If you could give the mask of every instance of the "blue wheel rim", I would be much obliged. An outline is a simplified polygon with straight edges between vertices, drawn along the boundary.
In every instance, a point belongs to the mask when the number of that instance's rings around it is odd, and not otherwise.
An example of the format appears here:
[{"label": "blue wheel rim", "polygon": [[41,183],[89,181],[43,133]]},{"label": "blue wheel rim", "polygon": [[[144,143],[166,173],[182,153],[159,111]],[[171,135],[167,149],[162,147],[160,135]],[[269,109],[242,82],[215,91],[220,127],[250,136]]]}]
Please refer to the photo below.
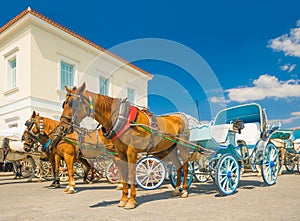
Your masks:
[{"label": "blue wheel rim", "polygon": [[222,195],[227,195],[231,194],[235,192],[239,182],[239,166],[237,160],[233,157],[229,155],[227,155],[221,159],[218,165],[217,172],[216,180],[217,184],[219,190]]},{"label": "blue wheel rim", "polygon": [[262,165],[262,173],[264,181],[269,185],[273,185],[276,181],[278,175],[279,167],[279,158],[277,148],[272,144],[268,144],[264,150],[264,155]]}]

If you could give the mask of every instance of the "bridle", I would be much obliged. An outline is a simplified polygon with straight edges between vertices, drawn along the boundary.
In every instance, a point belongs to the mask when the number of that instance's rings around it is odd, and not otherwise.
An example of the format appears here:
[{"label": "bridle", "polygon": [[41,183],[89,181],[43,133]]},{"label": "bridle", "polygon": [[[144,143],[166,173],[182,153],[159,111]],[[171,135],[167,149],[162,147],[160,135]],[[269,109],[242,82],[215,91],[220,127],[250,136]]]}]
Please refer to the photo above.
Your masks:
[{"label": "bridle", "polygon": [[[38,124],[36,119],[35,118],[30,121],[31,120],[27,120],[25,123],[25,126],[27,126],[27,133],[30,138],[35,142],[37,142],[41,144],[42,146],[42,150],[46,150],[48,147],[51,141],[50,137],[48,136],[51,134],[55,131],[56,128],[48,134],[47,135],[44,131],[43,121],[43,117],[40,117],[39,122],[40,120],[40,125],[38,128]],[[38,131],[37,133],[32,132],[35,126]]]},{"label": "bridle", "polygon": [[[79,107],[83,107],[88,117],[94,118],[95,114],[94,109],[94,105],[93,101],[91,97],[87,98],[83,95],[81,94],[79,95],[68,92],[66,96],[66,100],[63,102],[62,107],[64,109],[66,104],[67,104],[71,107],[73,112],[72,116],[62,115],[60,121],[69,126],[68,130],[64,130],[65,128],[64,129],[63,127],[64,133],[69,134],[74,132],[74,129],[80,129],[80,123],[78,122],[77,121],[80,109]],[[66,121],[64,120],[62,119],[66,119]],[[69,98],[72,97],[71,99]]]},{"label": "bridle", "polygon": [[28,131],[29,130],[25,130],[22,136],[22,139],[21,139],[24,143],[24,147],[25,145],[28,146],[28,150],[26,147],[26,149],[24,148],[25,151],[28,152],[34,147],[34,145],[39,143],[36,137],[32,136]]}]

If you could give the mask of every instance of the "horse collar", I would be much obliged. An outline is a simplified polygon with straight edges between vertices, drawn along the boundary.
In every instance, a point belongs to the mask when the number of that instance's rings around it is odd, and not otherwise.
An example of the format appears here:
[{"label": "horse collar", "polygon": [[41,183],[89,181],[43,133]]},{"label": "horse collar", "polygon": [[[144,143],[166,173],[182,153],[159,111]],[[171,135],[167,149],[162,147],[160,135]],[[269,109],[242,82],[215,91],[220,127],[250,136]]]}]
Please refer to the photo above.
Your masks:
[{"label": "horse collar", "polygon": [[136,119],[137,113],[138,111],[136,107],[130,105],[130,102],[129,102],[125,100],[118,100],[119,104],[116,110],[116,116],[113,120],[113,123],[111,129],[107,130],[106,128],[102,127],[102,131],[105,138],[108,139],[113,139],[113,140],[118,138],[129,129],[131,123]]}]

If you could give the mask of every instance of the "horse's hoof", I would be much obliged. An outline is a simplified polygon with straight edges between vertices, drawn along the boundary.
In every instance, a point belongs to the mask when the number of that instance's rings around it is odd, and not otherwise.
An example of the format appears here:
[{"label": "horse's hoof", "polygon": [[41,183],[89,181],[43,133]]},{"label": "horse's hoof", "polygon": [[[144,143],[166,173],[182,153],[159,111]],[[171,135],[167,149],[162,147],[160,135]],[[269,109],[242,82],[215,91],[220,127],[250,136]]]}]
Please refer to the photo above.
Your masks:
[{"label": "horse's hoof", "polygon": [[118,207],[125,207],[127,204],[128,200],[120,200],[119,205],[118,203]]},{"label": "horse's hoof", "polygon": [[67,186],[64,190],[64,192],[68,192],[70,188],[70,187]]},{"label": "horse's hoof", "polygon": [[44,180],[41,179],[39,179],[38,182],[40,183]]},{"label": "horse's hoof", "polygon": [[116,190],[122,190],[123,189],[123,185],[121,184],[119,184],[116,186]]},{"label": "horse's hoof", "polygon": [[54,188],[55,187],[56,188],[60,188],[60,184],[55,184]]},{"label": "horse's hoof", "polygon": [[74,189],[70,189],[65,193],[70,194],[76,193],[75,192],[75,190]]},{"label": "horse's hoof", "polygon": [[171,195],[171,196],[175,197],[180,195],[180,191],[178,190],[174,190]]},{"label": "horse's hoof", "polygon": [[32,179],[28,179],[30,180],[27,180],[27,182],[32,182]]},{"label": "horse's hoof", "polygon": [[123,208],[128,210],[129,209],[134,209],[136,206],[136,202],[134,202],[128,201],[125,207]]},{"label": "horse's hoof", "polygon": [[187,190],[183,190],[180,196],[180,198],[187,198],[188,196],[188,191]]},{"label": "horse's hoof", "polygon": [[93,181],[89,181],[88,184],[93,184],[94,182]]}]

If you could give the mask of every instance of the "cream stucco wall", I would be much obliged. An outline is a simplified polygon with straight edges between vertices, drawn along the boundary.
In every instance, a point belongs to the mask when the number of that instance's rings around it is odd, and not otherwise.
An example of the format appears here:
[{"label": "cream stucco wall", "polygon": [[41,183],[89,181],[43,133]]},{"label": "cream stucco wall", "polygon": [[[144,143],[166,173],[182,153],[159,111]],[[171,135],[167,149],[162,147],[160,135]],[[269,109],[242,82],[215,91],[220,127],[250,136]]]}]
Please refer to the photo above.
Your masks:
[{"label": "cream stucco wall", "polygon": [[[61,113],[61,104],[64,99],[65,94],[60,89],[60,64],[62,60],[68,63],[74,64],[75,70],[75,87],[86,81],[87,89],[97,93],[99,92],[99,75],[108,78],[110,87],[108,96],[125,98],[127,95],[127,86],[136,90],[136,104],[147,107],[147,90],[150,77],[127,65],[94,47],[78,39],[40,19],[30,14],[28,14],[6,32],[0,34],[0,129],[8,127],[10,123],[18,122],[18,125],[23,125],[25,121],[29,118],[33,110],[40,111],[41,115],[57,119]],[[7,90],[7,73],[8,59],[15,55],[17,59],[17,88],[10,91]]]}]

